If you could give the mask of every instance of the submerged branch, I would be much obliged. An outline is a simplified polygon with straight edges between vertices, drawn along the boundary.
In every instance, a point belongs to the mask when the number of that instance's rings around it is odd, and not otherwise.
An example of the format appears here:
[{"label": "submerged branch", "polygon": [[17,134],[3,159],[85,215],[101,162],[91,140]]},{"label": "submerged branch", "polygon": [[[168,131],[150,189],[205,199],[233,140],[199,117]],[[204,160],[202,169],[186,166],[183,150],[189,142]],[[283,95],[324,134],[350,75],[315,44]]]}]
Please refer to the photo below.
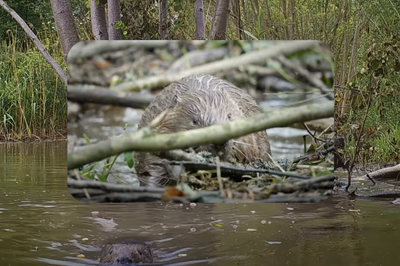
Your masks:
[{"label": "submerged branch", "polygon": [[[193,191],[189,189],[184,185],[176,188],[170,187],[163,188],[135,187],[92,181],[82,181],[68,180],[68,186],[72,196],[83,202],[160,202],[164,201],[180,203],[196,202],[209,203],[249,202],[318,202],[324,200],[329,195],[323,196],[319,196],[303,194],[298,195],[302,191],[315,190],[317,189],[330,190],[333,186],[334,175],[330,175],[299,182],[293,183],[273,184],[262,191],[247,191],[243,192],[227,190],[219,191]],[[85,188],[90,194],[90,198],[85,196],[83,192]]]}]

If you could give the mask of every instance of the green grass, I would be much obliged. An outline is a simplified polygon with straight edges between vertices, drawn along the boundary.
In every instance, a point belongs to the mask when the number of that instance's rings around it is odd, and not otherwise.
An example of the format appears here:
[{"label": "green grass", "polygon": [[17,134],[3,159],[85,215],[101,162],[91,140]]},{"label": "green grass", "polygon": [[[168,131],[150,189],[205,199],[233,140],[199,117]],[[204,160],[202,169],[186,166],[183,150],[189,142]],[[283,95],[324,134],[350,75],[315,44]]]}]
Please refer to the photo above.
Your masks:
[{"label": "green grass", "polygon": [[[36,48],[32,41],[28,40],[15,40],[11,31],[9,31],[9,40],[0,41],[0,140],[16,140],[58,137],[66,134],[67,128],[67,94],[66,87],[62,82],[53,69],[45,60],[42,55]],[[57,35],[52,32],[50,26],[42,31],[39,39],[44,40],[43,43],[55,59],[63,64],[62,54],[57,47]]]},{"label": "green grass", "polygon": [[[360,149],[356,158],[356,162],[367,164],[370,163],[384,163],[400,161],[400,90],[392,95],[385,97],[374,99],[369,110],[365,124],[362,137],[360,143],[361,149]],[[355,133],[350,136],[349,124],[355,124],[360,125],[361,121],[365,114],[365,108],[364,108],[354,110],[348,117],[349,123],[343,127],[344,131],[340,134],[347,136],[346,145],[344,151],[347,158],[352,158],[355,149],[356,141],[360,132],[355,130]]]}]

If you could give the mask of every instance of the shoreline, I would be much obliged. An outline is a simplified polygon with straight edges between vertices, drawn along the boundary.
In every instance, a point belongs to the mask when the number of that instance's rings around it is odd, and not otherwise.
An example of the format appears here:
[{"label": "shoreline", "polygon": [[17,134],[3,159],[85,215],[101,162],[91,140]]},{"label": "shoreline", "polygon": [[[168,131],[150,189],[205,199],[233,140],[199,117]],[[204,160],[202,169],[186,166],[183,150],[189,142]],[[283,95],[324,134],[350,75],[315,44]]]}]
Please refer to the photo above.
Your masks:
[{"label": "shoreline", "polygon": [[48,142],[67,142],[67,138],[66,136],[58,137],[49,137],[27,136],[20,139],[6,139],[2,137],[0,137],[0,144],[20,143],[29,143]]}]

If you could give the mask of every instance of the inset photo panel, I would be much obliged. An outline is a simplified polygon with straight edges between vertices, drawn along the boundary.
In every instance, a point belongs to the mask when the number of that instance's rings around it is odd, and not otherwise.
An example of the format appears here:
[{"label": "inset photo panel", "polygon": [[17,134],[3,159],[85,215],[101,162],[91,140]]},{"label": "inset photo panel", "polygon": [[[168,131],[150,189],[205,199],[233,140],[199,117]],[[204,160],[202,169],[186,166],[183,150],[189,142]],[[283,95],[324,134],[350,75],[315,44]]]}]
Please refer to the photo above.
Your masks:
[{"label": "inset photo panel", "polygon": [[68,188],[73,197],[83,202],[141,202],[210,203],[259,202],[270,203],[285,202],[308,203],[324,201],[331,193],[334,185],[334,119],[333,54],[326,44],[314,40],[296,41],[89,41],[77,43],[68,53]]}]

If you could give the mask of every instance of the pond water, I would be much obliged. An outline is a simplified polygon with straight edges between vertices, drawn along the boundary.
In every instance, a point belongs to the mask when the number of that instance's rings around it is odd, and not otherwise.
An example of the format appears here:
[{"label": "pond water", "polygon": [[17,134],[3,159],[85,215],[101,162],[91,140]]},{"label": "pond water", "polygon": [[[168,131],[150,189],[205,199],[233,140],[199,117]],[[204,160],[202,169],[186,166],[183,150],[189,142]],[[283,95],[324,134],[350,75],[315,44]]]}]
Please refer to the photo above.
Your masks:
[{"label": "pond water", "polygon": [[90,263],[99,257],[99,245],[115,238],[131,238],[140,241],[151,241],[161,250],[180,255],[163,265],[316,265],[330,266],[345,265],[395,266],[400,259],[398,245],[400,238],[400,206],[384,201],[349,200],[340,193],[334,194],[325,201],[317,204],[215,204],[194,206],[173,204],[88,204],[80,203],[70,196],[66,183],[67,143],[13,144],[0,144],[0,265],[85,265],[76,257],[83,254]]}]

